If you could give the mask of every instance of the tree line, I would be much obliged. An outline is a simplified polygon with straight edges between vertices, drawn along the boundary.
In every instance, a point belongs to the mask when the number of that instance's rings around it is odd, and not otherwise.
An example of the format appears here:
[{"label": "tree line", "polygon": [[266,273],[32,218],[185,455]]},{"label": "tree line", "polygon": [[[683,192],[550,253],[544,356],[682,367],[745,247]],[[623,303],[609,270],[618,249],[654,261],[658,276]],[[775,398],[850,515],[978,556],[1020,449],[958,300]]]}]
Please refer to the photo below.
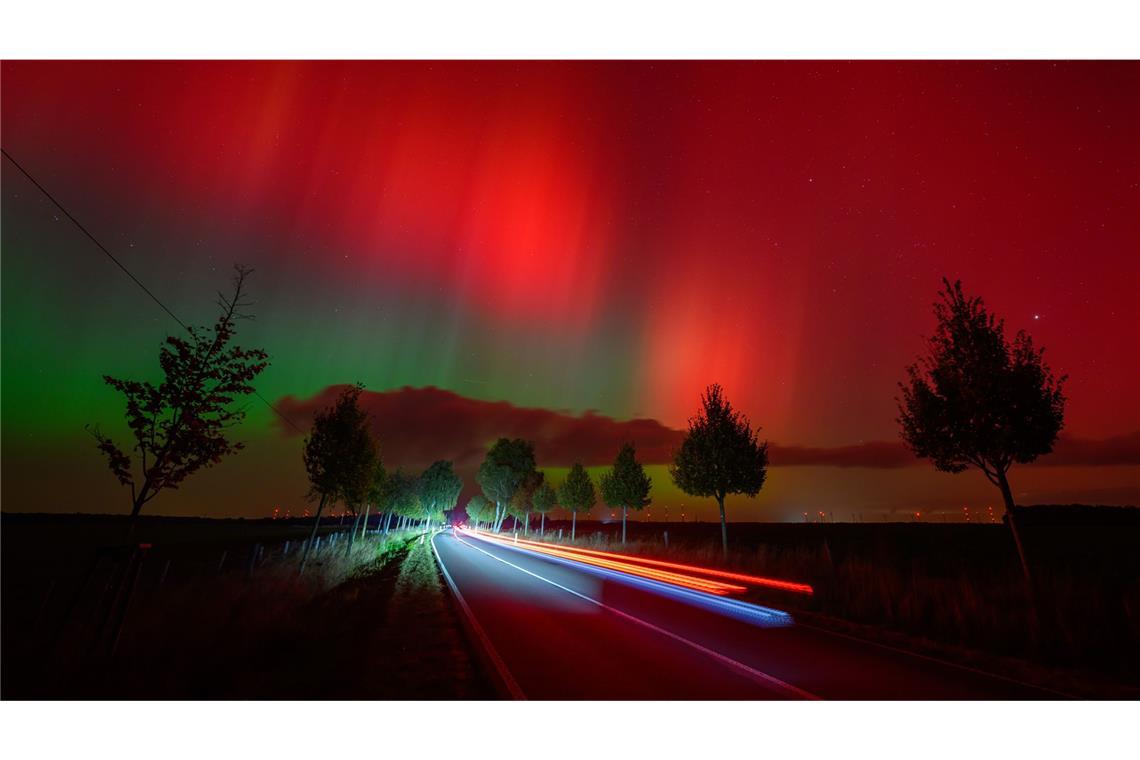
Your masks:
[{"label": "tree line", "polygon": [[[945,279],[934,309],[936,328],[919,360],[908,367],[896,399],[900,437],[917,457],[930,459],[938,470],[953,473],[976,467],[1000,491],[1022,568],[1028,580],[1031,571],[1017,523],[1010,468],[1050,453],[1063,426],[1066,376],[1056,377],[1025,330],[1007,339],[1003,321],[989,311],[980,297],[967,295],[960,284]],[[161,383],[104,377],[105,382],[124,396],[126,424],[135,443],[128,453],[96,427],[89,429],[115,478],[130,489],[132,531],[142,507],[163,490],[177,488],[187,477],[242,449],[242,443],[229,440],[228,431],[243,420],[245,411],[234,402],[254,392],[253,382],[269,364],[267,352],[234,345],[239,321],[249,318],[245,287],[250,270],[236,266],[230,295],[218,294],[219,315],[212,328],[189,327],[186,335],[168,336],[159,352]],[[436,461],[420,474],[385,470],[367,415],[358,405],[362,385],[347,387],[331,406],[318,413],[304,443],[303,459],[310,485],[309,496],[318,502],[313,528],[314,537],[325,507],[340,501],[354,517],[354,527],[374,509],[383,516],[383,527],[443,523],[444,512],[454,508],[463,485],[449,461]],[[649,506],[651,484],[631,442],[621,446],[610,468],[602,474],[596,487],[582,463],[575,463],[562,483],[555,486],[537,469],[532,441],[502,438],[491,445],[475,477],[481,491],[465,505],[470,522],[498,532],[509,515],[529,533],[531,513],[539,514],[539,534],[544,533],[546,515],[558,505],[572,513],[571,538],[576,536],[576,517],[596,506],[598,493],[609,508],[621,509],[623,544],[628,513]],[[669,467],[672,480],[684,494],[716,499],[720,515],[722,550],[728,551],[725,499],[734,493],[756,497],[767,480],[768,448],[748,419],[729,402],[719,384],[708,386]]]}]

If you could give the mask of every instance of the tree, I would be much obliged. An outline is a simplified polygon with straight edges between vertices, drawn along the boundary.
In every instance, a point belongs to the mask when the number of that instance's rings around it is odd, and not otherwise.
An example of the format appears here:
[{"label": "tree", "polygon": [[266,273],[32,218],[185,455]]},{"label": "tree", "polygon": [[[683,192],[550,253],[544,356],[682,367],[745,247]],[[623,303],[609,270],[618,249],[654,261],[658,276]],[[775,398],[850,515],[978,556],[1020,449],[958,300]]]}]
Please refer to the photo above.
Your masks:
[{"label": "tree", "polygon": [[622,544],[626,544],[626,531],[628,509],[641,510],[650,503],[649,493],[652,485],[650,478],[646,475],[642,466],[635,458],[635,450],[632,443],[626,443],[621,447],[611,469],[603,474],[600,481],[600,489],[604,500],[608,506],[622,508]]},{"label": "tree", "polygon": [[369,418],[357,403],[363,386],[358,384],[344,388],[332,405],[317,413],[311,430],[304,443],[303,458],[310,484],[309,496],[320,500],[313,527],[300,567],[303,572],[316,535],[323,510],[328,503],[344,497],[346,505],[357,504],[366,496],[374,475],[376,456],[376,447],[370,431]]},{"label": "tree", "polygon": [[534,508],[533,497],[539,486],[545,482],[545,474],[537,470],[532,470],[524,479],[513,495],[510,502],[510,511],[513,516],[523,521],[524,535],[529,532],[529,512]]},{"label": "tree", "polygon": [[493,529],[498,532],[507,513],[507,508],[515,492],[531,472],[535,471],[535,462],[533,444],[521,439],[500,438],[493,444],[478,471],[476,479],[486,497],[496,505],[496,512]]},{"label": "tree", "polygon": [[588,512],[596,503],[596,494],[594,485],[584,467],[579,463],[575,463],[571,468],[566,480],[562,485],[559,492],[561,504],[572,513],[572,532],[571,539],[574,540],[576,535],[576,515],[580,512]]},{"label": "tree", "polygon": [[420,507],[418,478],[405,472],[401,468],[389,475],[386,491],[389,509],[400,518],[400,528],[405,527],[410,520],[417,518],[420,514]]},{"label": "tree", "polygon": [[1030,336],[1022,329],[1010,343],[1004,334],[1004,322],[988,312],[981,298],[964,295],[960,281],[944,280],[939,302],[933,304],[937,327],[927,343],[927,354],[907,368],[907,380],[899,385],[902,399],[897,399],[901,438],[918,457],[931,459],[937,470],[956,474],[975,466],[1000,490],[1025,579],[1033,582],[1017,523],[1008,472],[1014,463],[1028,463],[1051,451],[1063,424],[1065,375],[1057,379],[1043,360],[1043,349],[1035,347]]},{"label": "tree", "polygon": [[353,523],[346,549],[346,558],[350,556],[361,514],[359,508],[368,501],[379,460],[377,444],[369,429],[367,417],[365,416],[365,426],[362,435],[358,435],[347,456],[344,466],[343,481],[341,491],[346,507],[353,515]]},{"label": "tree", "polygon": [[212,328],[188,327],[188,336],[168,336],[160,349],[159,364],[164,377],[160,384],[103,376],[104,382],[123,394],[126,400],[126,422],[136,442],[130,451],[138,454],[138,476],[134,473],[136,461],[96,427],[90,431],[119,483],[130,487],[131,501],[130,525],[132,532],[142,507],[164,489],[177,489],[187,477],[242,449],[244,444],[228,439],[227,430],[244,420],[245,409],[230,407],[234,399],[254,392],[253,381],[268,365],[268,353],[259,349],[245,349],[233,344],[238,320],[253,318],[242,310],[252,304],[246,300],[245,281],[253,270],[235,266],[231,295],[217,294],[220,313]]},{"label": "tree", "polygon": [[429,531],[432,521],[437,517],[443,522],[443,511],[452,509],[455,505],[463,486],[462,480],[454,471],[451,461],[440,460],[433,463],[419,478],[417,490],[420,502],[427,518]]},{"label": "tree", "polygon": [[544,479],[535,491],[532,497],[532,502],[534,510],[538,512],[541,516],[540,536],[544,536],[545,520],[545,515],[553,509],[556,505],[558,497],[554,488]]},{"label": "tree", "polygon": [[[382,462],[378,456],[375,466],[369,491],[369,503],[377,507],[378,528],[379,533],[382,525],[385,532],[387,532],[387,526],[385,520],[391,515],[384,508],[388,477],[387,472]],[[366,517],[364,529],[367,532],[367,519]]]},{"label": "tree", "polygon": [[469,520],[475,529],[479,529],[484,524],[489,523],[495,518],[495,506],[483,494],[475,494],[470,499],[465,508]]},{"label": "tree", "polygon": [[722,552],[727,556],[727,529],[725,499],[728,494],[744,494],[755,498],[765,483],[768,464],[767,442],[760,442],[748,419],[733,407],[723,394],[721,386],[712,384],[701,397],[702,407],[697,416],[689,420],[689,429],[679,449],[675,452],[670,471],[674,483],[684,492],[692,496],[716,498],[719,507],[722,539]]}]

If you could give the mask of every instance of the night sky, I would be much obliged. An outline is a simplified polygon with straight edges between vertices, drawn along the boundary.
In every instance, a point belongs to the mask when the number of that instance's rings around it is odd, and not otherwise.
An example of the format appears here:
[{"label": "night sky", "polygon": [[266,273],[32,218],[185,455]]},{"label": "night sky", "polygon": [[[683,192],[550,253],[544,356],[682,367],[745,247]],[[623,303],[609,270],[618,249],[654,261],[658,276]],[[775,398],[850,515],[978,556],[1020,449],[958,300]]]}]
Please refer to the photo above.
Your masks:
[{"label": "night sky", "polygon": [[[731,502],[730,519],[801,519],[802,511],[875,515],[952,512],[1001,502],[981,473],[944,474],[900,451],[895,421],[895,385],[933,327],[931,307],[943,276],[960,279],[1017,329],[1029,329],[1056,371],[1070,375],[1065,432],[1057,454],[1010,473],[1019,502],[1140,503],[1140,304],[1140,65],[1133,63],[883,63],[403,62],[399,63],[5,62],[2,69],[2,144],[184,321],[209,322],[233,262],[252,265],[257,321],[242,325],[240,343],[266,348],[272,357],[258,390],[303,426],[340,383],[365,382],[386,462],[419,467],[446,456],[470,472],[486,443],[503,432],[536,439],[538,459],[556,475],[575,459],[600,465],[631,437],[656,464],[653,517],[712,516],[716,506],[679,495],[661,466],[707,383],[718,382],[774,445],[768,483],[757,499]],[[5,160],[3,168],[2,381],[3,509],[14,511],[127,511],[127,495],[107,471],[83,425],[121,434],[122,403],[100,375],[155,377],[158,342],[178,327]],[[305,506],[300,438],[255,398],[238,436],[248,449],[147,505],[153,513],[255,516]]]}]

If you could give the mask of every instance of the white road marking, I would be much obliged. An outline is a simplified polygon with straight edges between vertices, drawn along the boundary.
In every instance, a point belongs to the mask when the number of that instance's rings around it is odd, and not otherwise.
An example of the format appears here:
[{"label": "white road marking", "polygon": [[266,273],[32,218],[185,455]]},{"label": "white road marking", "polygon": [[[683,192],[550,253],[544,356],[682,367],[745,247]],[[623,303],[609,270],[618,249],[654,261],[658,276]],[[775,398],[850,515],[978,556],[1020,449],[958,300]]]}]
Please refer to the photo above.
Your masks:
[{"label": "white road marking", "polygon": [[447,583],[458,602],[471,627],[511,697],[516,700],[525,700],[526,696],[512,675],[490,640],[484,629],[480,625],[447,569],[435,544],[435,538],[438,534],[433,534],[430,542],[434,553]]},{"label": "white road marking", "polygon": [[818,696],[764,672],[754,668],[663,628],[610,606],[495,555],[456,536],[455,540],[465,545],[513,568],[624,618],[688,646],[740,672],[754,680],[779,689],[802,699],[819,700]]}]

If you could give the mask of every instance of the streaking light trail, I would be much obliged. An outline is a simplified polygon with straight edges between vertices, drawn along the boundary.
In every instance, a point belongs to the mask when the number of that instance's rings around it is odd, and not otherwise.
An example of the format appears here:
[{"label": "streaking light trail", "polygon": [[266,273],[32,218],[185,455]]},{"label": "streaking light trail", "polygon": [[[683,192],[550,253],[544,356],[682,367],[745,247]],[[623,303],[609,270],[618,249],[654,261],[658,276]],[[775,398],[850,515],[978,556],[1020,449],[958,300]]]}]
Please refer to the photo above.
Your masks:
[{"label": "streaking light trail", "polygon": [[[507,539],[498,535],[464,529],[468,533],[489,540],[523,546],[537,552],[566,558],[639,576],[719,595],[746,591],[748,586],[758,586],[811,595],[813,591],[811,585],[658,560],[624,554],[579,548],[523,539]],[[709,580],[708,576],[737,581],[738,585]],[[670,570],[655,570],[656,566]]]},{"label": "streaking light trail", "polygon": [[[719,595],[723,595],[733,592],[742,592],[748,589],[744,586],[721,583],[676,573],[652,569],[613,559],[614,560],[577,554],[564,548],[536,542],[528,542],[519,540],[518,544],[531,551],[552,556],[565,558],[634,575]],[[479,532],[474,534],[483,539],[507,545],[514,545],[514,540]]]},{"label": "streaking light trail", "polygon": [[542,554],[553,562],[638,587],[762,627],[780,627],[792,625],[794,621],[791,615],[786,612],[671,583],[624,571],[616,570],[588,562],[567,552],[564,556],[536,551],[535,547],[522,544],[515,544],[513,540],[490,534],[462,529],[457,530],[470,538],[487,542],[514,552]]}]

